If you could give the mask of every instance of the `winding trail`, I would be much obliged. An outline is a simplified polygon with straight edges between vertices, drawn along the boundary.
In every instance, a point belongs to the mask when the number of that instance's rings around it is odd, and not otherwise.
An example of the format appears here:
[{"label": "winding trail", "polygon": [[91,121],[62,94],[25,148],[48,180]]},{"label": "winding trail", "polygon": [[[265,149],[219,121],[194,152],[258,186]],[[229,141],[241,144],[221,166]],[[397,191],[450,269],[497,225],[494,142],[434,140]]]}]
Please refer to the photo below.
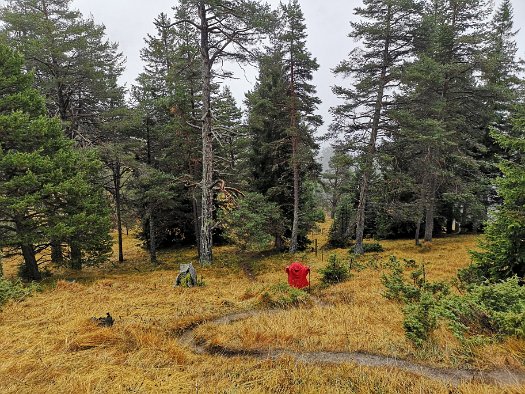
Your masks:
[{"label": "winding trail", "polygon": [[[341,352],[325,351],[303,352],[279,349],[257,350],[240,350],[198,342],[195,336],[196,325],[182,332],[178,340],[196,354],[220,355],[230,357],[243,356],[258,359],[277,359],[284,356],[294,357],[297,361],[309,364],[334,364],[353,363],[368,367],[390,367],[413,373],[456,386],[462,383],[472,382],[506,386],[525,384],[525,372],[506,369],[497,369],[488,371],[482,370],[443,368],[432,367],[414,362],[387,356],[362,352]],[[265,311],[252,310],[243,312],[232,313],[201,324],[230,324],[234,322],[244,320],[262,313],[268,313],[277,312],[278,310]]]}]

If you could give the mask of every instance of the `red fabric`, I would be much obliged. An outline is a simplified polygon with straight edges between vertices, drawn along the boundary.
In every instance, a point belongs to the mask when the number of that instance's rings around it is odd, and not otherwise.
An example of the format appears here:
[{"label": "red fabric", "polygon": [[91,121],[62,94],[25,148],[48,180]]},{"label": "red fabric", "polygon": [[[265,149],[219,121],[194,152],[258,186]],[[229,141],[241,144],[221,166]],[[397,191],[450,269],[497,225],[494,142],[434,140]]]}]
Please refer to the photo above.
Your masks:
[{"label": "red fabric", "polygon": [[307,277],[310,270],[309,266],[305,266],[298,262],[294,262],[285,269],[288,274],[288,282],[290,286],[301,289],[309,285]]}]

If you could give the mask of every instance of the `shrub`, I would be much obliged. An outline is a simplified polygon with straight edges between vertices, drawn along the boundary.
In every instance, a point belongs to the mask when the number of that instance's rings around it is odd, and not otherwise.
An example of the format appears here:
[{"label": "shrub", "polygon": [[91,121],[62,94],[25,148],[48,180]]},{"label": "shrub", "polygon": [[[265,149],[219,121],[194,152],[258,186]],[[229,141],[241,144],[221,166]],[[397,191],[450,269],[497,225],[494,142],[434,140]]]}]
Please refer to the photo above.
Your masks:
[{"label": "shrub", "polygon": [[365,253],[376,253],[383,252],[384,250],[381,244],[377,242],[373,242],[375,243],[363,243],[364,254]]},{"label": "shrub", "polygon": [[274,203],[267,200],[265,196],[255,193],[248,193],[238,202],[238,206],[230,210],[221,210],[219,216],[227,239],[238,246],[242,250],[252,250],[257,251],[268,247],[276,236],[282,234],[284,230],[281,224],[282,222],[279,207]]},{"label": "shrub", "polygon": [[427,291],[423,291],[420,296],[418,301],[407,305],[403,310],[404,314],[404,319],[403,323],[406,337],[410,340],[417,346],[421,346],[430,336],[433,331],[437,326],[438,306],[433,294]]},{"label": "shrub", "polygon": [[329,255],[329,257],[327,266],[319,270],[322,276],[321,278],[321,282],[326,285],[331,284],[342,282],[349,278],[350,274],[347,265],[340,261],[335,254]]},{"label": "shrub", "polygon": [[7,301],[11,299],[19,301],[32,294],[33,291],[39,289],[38,285],[33,284],[26,286],[19,280],[13,281],[8,280],[4,278],[0,278],[0,306],[7,302]]},{"label": "shrub", "polygon": [[442,314],[448,319],[451,329],[458,338],[463,339],[467,336],[478,335],[515,335],[519,337],[525,337],[525,287],[520,286],[517,276],[498,283],[487,283],[473,287],[465,294],[460,296],[452,295],[444,299],[442,307]]},{"label": "shrub", "polygon": [[273,308],[288,308],[301,305],[307,305],[310,301],[310,297],[305,291],[292,287],[285,283],[278,283],[263,291],[259,297],[259,304],[264,307]]}]

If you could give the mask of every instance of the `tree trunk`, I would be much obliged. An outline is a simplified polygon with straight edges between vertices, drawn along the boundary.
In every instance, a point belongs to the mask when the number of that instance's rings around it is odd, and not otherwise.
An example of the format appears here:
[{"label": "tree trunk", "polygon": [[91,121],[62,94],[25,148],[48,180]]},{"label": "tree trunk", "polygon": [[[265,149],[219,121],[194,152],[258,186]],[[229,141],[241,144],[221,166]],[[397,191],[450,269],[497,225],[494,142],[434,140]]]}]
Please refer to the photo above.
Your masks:
[{"label": "tree trunk", "polygon": [[292,149],[293,173],[293,216],[292,229],[291,240],[289,249],[290,253],[295,253],[298,248],[299,215],[299,176],[300,178],[299,169],[299,165],[297,157],[298,144],[298,140],[297,136],[293,136]]},{"label": "tree trunk", "polygon": [[418,218],[416,225],[415,238],[415,245],[418,246],[420,245],[420,236],[421,222],[421,218]]},{"label": "tree trunk", "polygon": [[82,254],[80,246],[74,242],[71,242],[70,247],[71,259],[70,264],[71,268],[77,270],[81,270],[82,268]]},{"label": "tree trunk", "polygon": [[156,241],[156,237],[155,230],[156,232],[155,223],[153,209],[151,206],[149,209],[149,241],[150,261],[153,266],[157,265]]},{"label": "tree trunk", "polygon": [[299,216],[299,179],[300,175],[299,166],[299,145],[300,141],[298,125],[298,116],[296,102],[294,57],[293,54],[293,43],[292,41],[290,52],[290,81],[291,103],[291,111],[290,115],[292,139],[292,159],[291,157],[293,176],[293,211],[292,230],[289,251],[291,253],[295,253],[298,248]]},{"label": "tree trunk", "polygon": [[427,196],[426,206],[425,221],[425,228],[424,241],[428,242],[432,242],[433,234],[434,220],[435,198],[435,185],[436,181],[435,179],[431,179]]},{"label": "tree trunk", "polygon": [[124,262],[123,249],[123,237],[121,213],[121,173],[120,162],[116,159],[113,170],[113,179],[115,195],[116,214],[117,220],[118,246],[118,262]]},{"label": "tree trunk", "polygon": [[50,241],[51,253],[51,261],[56,264],[61,264],[63,261],[63,252],[61,242],[57,240],[52,240]]},{"label": "tree trunk", "polygon": [[[368,192],[368,187],[369,179],[368,181],[369,171],[365,169],[362,176],[361,186],[359,202],[357,211],[356,224],[356,243],[354,247],[354,254],[360,255],[364,253],[363,243],[365,222],[365,211],[366,199]],[[375,141],[374,144],[375,147]]]},{"label": "tree trunk", "polygon": [[23,253],[25,267],[24,272],[25,279],[32,280],[41,280],[42,277],[39,271],[33,246],[28,244],[23,244],[25,245],[21,245],[22,255]]},{"label": "tree trunk", "polygon": [[[23,273],[24,279],[33,280],[41,280],[42,278],[38,268],[38,264],[36,260],[35,251],[34,246],[28,243],[24,243],[20,245],[20,246],[24,260],[24,268]],[[14,219],[17,234],[21,237],[25,234],[22,217],[15,217],[15,221]]]},{"label": "tree trunk", "polygon": [[212,263],[212,238],[213,216],[213,144],[212,125],[211,102],[211,63],[209,54],[208,23],[206,12],[206,7],[203,1],[198,3],[199,13],[201,21],[200,27],[201,43],[200,48],[202,63],[202,98],[203,102],[202,113],[202,179],[201,186],[202,190],[201,211],[200,242],[199,259],[201,264],[207,265]]},{"label": "tree trunk", "polygon": [[363,168],[363,172],[362,176],[359,203],[357,211],[356,224],[356,243],[354,249],[355,254],[360,255],[364,253],[363,244],[365,221],[365,209],[368,192],[369,182],[373,172],[373,164],[376,148],[376,144],[383,105],[384,90],[387,82],[386,79],[387,71],[390,62],[389,58],[390,38],[390,24],[392,16],[391,8],[391,4],[388,4],[386,17],[387,29],[383,51],[383,56],[381,70],[372,123],[370,138]]}]

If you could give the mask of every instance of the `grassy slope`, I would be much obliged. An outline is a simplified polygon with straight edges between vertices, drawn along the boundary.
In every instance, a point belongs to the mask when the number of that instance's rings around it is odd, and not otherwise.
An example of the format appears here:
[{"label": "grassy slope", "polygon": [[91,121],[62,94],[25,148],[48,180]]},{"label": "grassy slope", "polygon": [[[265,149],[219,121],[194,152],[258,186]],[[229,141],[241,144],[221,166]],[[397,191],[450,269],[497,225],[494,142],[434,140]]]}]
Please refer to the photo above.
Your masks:
[{"label": "grassy slope", "polygon": [[[368,368],[351,365],[316,366],[300,364],[291,359],[259,361],[242,358],[227,358],[206,355],[198,356],[179,346],[177,334],[184,327],[237,310],[254,308],[261,289],[286,279],[282,268],[295,258],[289,255],[243,256],[230,247],[217,248],[215,266],[198,270],[204,277],[207,286],[193,289],[172,288],[179,264],[196,258],[192,250],[163,253],[160,259],[167,262],[154,271],[145,267],[146,254],[137,246],[134,238],[126,238],[127,262],[122,265],[113,262],[104,268],[87,270],[79,274],[62,271],[57,277],[75,281],[59,280],[55,286],[22,302],[8,304],[0,314],[0,392],[4,393],[171,392],[276,392],[289,393],[346,392],[419,393],[450,392],[445,384],[387,368]],[[198,330],[199,336],[210,342],[233,348],[264,347],[317,350],[360,350],[391,355],[444,366],[468,364],[481,367],[510,365],[522,369],[525,353],[524,341],[512,340],[476,349],[462,350],[445,329],[439,330],[434,343],[420,351],[414,350],[404,337],[401,324],[402,316],[398,305],[381,297],[380,272],[368,269],[355,274],[351,281],[323,290],[314,288],[319,279],[316,270],[324,265],[320,255],[309,254],[294,256],[313,266],[314,292],[330,306],[288,310],[269,315],[261,315],[226,326],[203,325]],[[383,241],[386,250],[381,256],[411,257],[427,263],[429,279],[450,279],[458,268],[468,263],[467,249],[475,247],[475,236],[436,240],[429,251],[422,253],[408,241]],[[108,310],[117,319],[113,328],[98,328],[89,321],[91,316],[103,316]],[[502,392],[501,389],[473,383],[460,387],[458,393]],[[7,273],[13,273],[15,261],[4,263]],[[245,271],[255,271],[256,281],[249,279]],[[520,392],[519,388],[506,388],[508,392]],[[319,244],[324,242],[323,234],[318,234]],[[337,250],[344,257],[347,251]]]}]

